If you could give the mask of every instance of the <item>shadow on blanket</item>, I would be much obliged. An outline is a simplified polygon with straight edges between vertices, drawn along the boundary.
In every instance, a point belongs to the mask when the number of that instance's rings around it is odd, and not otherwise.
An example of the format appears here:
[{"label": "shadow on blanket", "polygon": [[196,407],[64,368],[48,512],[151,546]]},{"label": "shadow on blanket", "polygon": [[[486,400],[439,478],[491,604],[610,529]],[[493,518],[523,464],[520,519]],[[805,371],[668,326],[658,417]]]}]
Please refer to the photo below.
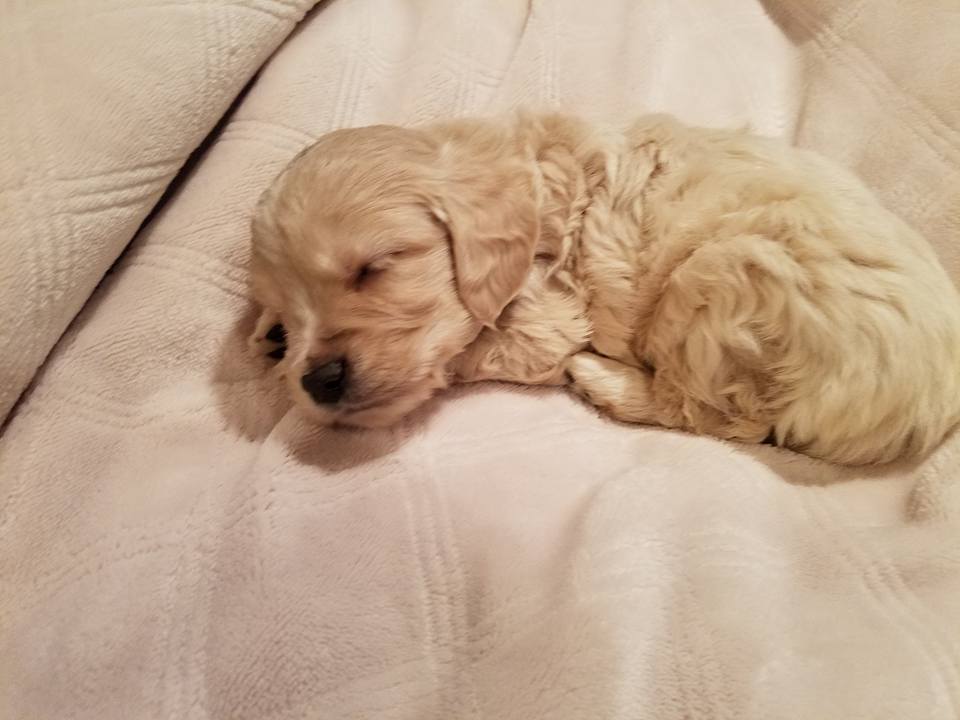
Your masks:
[{"label": "shadow on blanket", "polygon": [[792,485],[809,486],[826,486],[855,481],[887,478],[894,474],[907,475],[917,470],[922,461],[902,462],[871,466],[840,466],[810,457],[788,450],[762,445],[737,444],[739,452],[750,457],[769,468],[779,477]]}]

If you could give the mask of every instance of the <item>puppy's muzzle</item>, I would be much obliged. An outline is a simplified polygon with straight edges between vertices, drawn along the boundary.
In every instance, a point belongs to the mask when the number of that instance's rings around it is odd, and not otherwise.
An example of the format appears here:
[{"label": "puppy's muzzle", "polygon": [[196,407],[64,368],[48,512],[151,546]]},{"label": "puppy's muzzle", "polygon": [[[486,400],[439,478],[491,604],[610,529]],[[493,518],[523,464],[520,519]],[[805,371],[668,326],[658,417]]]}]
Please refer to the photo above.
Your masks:
[{"label": "puppy's muzzle", "polygon": [[332,405],[338,403],[343,396],[347,386],[347,364],[344,358],[338,358],[316,366],[301,377],[301,384],[303,388],[318,405]]}]

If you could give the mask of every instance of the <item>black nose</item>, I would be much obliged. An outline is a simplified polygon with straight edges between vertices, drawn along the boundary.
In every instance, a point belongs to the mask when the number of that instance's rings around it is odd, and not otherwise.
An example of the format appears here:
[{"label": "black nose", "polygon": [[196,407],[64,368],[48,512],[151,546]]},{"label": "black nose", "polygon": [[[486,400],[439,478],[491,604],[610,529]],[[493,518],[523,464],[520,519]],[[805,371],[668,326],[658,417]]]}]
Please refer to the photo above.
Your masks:
[{"label": "black nose", "polygon": [[323,405],[335,404],[341,399],[346,387],[346,364],[344,358],[339,358],[313,368],[301,377],[301,384],[305,391],[313,398],[316,403]]}]

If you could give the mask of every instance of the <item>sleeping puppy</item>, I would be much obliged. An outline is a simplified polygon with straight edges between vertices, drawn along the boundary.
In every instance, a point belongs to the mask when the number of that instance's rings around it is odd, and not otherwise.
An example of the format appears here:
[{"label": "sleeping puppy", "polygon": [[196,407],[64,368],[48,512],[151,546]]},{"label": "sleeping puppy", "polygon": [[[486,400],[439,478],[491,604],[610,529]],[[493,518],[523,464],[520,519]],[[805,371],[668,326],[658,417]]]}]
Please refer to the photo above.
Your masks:
[{"label": "sleeping puppy", "polygon": [[624,128],[600,128],[570,117],[550,115],[500,121],[460,120],[411,129],[381,126],[333,131],[298,156],[263,195],[253,223],[252,288],[264,311],[252,340],[261,353],[277,355],[293,396],[320,422],[372,427],[393,424],[449,383],[494,380],[531,384],[564,384],[618,420],[666,426],[750,443],[766,440],[831,461],[856,465],[927,453],[960,421],[960,297],[929,245],[875,199],[853,176],[814,154],[740,132],[695,129],[663,116],[648,116]]}]

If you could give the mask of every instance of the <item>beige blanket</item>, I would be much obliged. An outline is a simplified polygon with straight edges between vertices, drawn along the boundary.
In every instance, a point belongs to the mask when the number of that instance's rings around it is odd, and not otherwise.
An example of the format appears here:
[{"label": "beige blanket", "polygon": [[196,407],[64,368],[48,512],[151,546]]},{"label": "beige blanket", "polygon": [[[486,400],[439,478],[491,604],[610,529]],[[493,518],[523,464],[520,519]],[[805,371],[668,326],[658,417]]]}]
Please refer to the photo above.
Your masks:
[{"label": "beige blanket", "polygon": [[0,423],[5,417],[45,358],[187,158],[218,121],[243,86],[316,0],[82,0],[0,0],[0,353]]},{"label": "beige blanket", "polygon": [[[242,339],[253,323],[245,286],[249,211],[259,191],[310,139],[339,126],[501,111],[521,104],[613,118],[656,109],[708,124],[741,123],[820,148],[856,169],[889,204],[929,236],[960,281],[956,236],[960,219],[960,24],[954,3],[622,0],[333,0],[312,13],[268,64],[237,110],[61,340],[0,438],[0,702],[2,718],[361,718],[450,719],[915,718],[953,720],[960,710],[960,438],[917,466],[847,471],[766,447],[744,447],[662,430],[614,425],[560,392],[485,386],[451,392],[395,432],[347,432],[311,428],[245,354]],[[146,68],[132,61],[115,72],[137,74]],[[173,108],[164,121],[192,122]],[[208,7],[200,1],[155,7]]]}]

